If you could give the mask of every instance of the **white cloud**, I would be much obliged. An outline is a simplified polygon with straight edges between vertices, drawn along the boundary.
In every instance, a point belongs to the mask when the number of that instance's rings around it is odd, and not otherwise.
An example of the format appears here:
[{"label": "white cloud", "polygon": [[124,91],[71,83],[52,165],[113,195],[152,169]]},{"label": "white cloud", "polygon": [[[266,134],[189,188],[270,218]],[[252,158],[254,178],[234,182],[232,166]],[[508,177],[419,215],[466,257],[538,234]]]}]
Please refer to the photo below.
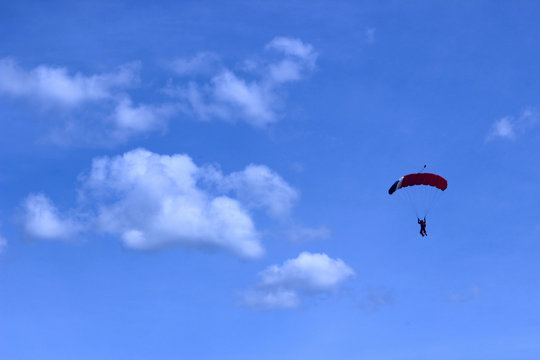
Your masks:
[{"label": "white cloud", "polygon": [[317,292],[322,291],[333,291],[348,277],[354,274],[354,271],[340,259],[332,259],[325,254],[314,254],[307,252],[302,252],[297,258],[286,260],[282,266],[274,265],[261,272],[261,285],[271,287],[287,287]]},{"label": "white cloud", "polygon": [[170,65],[173,71],[178,75],[184,76],[193,75],[213,75],[221,68],[219,56],[213,53],[207,52],[201,52],[190,58],[178,58],[172,61]]},{"label": "white cloud", "polygon": [[[58,105],[66,107],[71,111],[62,112],[62,122],[54,124],[50,133],[46,138],[60,144],[67,145],[73,143],[107,145],[123,142],[133,136],[159,130],[165,130],[169,119],[178,111],[174,105],[134,104],[129,95],[122,92],[127,88],[136,85],[139,81],[139,63],[133,63],[121,66],[115,72],[88,76],[80,73],[70,73],[66,68],[41,65],[29,71],[23,69],[11,59],[0,59],[0,93],[37,100],[46,105]],[[93,107],[85,106],[92,102]]]},{"label": "white cloud", "polygon": [[124,97],[119,100],[112,116],[116,127],[116,132],[121,139],[136,133],[145,133],[147,132],[165,128],[168,120],[175,112],[175,108],[170,105],[155,106],[153,105],[143,105],[134,106],[130,98]]},{"label": "white cloud", "polygon": [[300,80],[302,76],[301,72],[302,70],[302,66],[296,62],[288,60],[284,60],[276,64],[271,64],[269,67],[269,77],[277,83],[282,83],[290,81],[296,81]]},{"label": "white cloud", "polygon": [[133,104],[129,95],[125,94],[126,89],[139,83],[139,63],[132,63],[121,66],[114,72],[101,74],[87,75],[70,72],[67,68],[42,65],[30,70],[23,69],[11,58],[0,59],[0,93],[15,97],[28,98],[46,106],[54,105],[62,107],[60,121],[51,122],[50,130],[45,139],[64,145],[80,144],[107,145],[123,142],[135,135],[166,129],[167,121],[178,111],[174,105]]},{"label": "white cloud", "polygon": [[260,128],[278,120],[275,112],[277,101],[274,93],[271,88],[262,83],[241,78],[229,70],[225,70],[209,79],[208,83],[200,84],[194,81],[189,82],[186,86],[170,87],[165,91],[168,95],[180,98],[180,108],[195,118],[204,121],[216,120],[233,121],[240,120]]},{"label": "white cloud", "polygon": [[95,74],[85,74],[61,66],[41,65],[27,70],[11,58],[0,58],[0,95],[26,99],[41,105],[32,111],[40,111],[41,118],[50,119],[48,123],[40,120],[39,125],[47,124],[47,130],[40,129],[42,140],[49,141],[62,145],[109,146],[125,142],[133,137],[157,131],[165,132],[170,119],[180,111],[198,119],[207,120],[241,121],[260,128],[277,121],[283,116],[283,87],[288,83],[302,80],[314,69],[317,55],[312,46],[297,39],[281,37],[273,40],[266,46],[267,52],[261,57],[242,61],[243,66],[225,67],[217,54],[206,52],[197,53],[193,58],[178,58],[169,63],[168,67],[180,77],[180,86],[170,79],[164,87],[156,88],[153,81],[145,82],[146,91],[177,98],[173,100],[144,102],[134,100],[133,87],[140,84],[140,64],[136,62],[120,66],[114,71]]},{"label": "white cloud", "polygon": [[0,62],[0,92],[8,95],[39,100],[45,103],[73,107],[89,101],[103,100],[112,98],[112,89],[126,87],[138,82],[139,65],[135,63],[121,66],[116,72],[96,75],[87,76],[80,73],[70,74],[66,68],[41,65],[29,71],[22,68],[13,60],[9,58],[2,58]]},{"label": "white cloud", "polygon": [[487,141],[497,139],[506,139],[513,140],[517,138],[517,136],[524,133],[537,125],[539,117],[537,111],[533,109],[527,109],[521,113],[518,117],[507,116],[495,121],[492,125],[490,130],[486,138]]},{"label": "white cloud", "polygon": [[[261,256],[264,252],[260,237],[248,208],[261,208],[272,214],[281,214],[290,204],[285,192],[295,192],[280,176],[264,166],[248,166],[245,170],[224,176],[215,166],[197,166],[188,155],[161,155],[142,149],[136,149],[119,156],[97,158],[93,160],[91,170],[80,177],[81,183],[79,209],[85,209],[84,218],[79,210],[71,212],[84,220],[85,228],[116,235],[129,248],[141,250],[154,249],[176,244],[194,248],[224,250],[245,258],[255,258]],[[83,228],[82,222],[77,222],[75,216],[62,216],[45,195],[30,195],[24,203],[26,213],[25,228],[30,235],[40,238],[65,238],[75,234]],[[267,192],[276,195],[276,199],[267,199]],[[253,169],[262,173],[250,176]],[[232,191],[236,196],[229,195]],[[257,192],[262,189],[266,192]]]},{"label": "white cloud", "polygon": [[222,108],[221,112],[216,112],[215,115],[226,114],[226,116],[231,118],[238,116],[244,119],[255,126],[262,126],[276,120],[272,107],[272,94],[265,86],[255,82],[248,82],[238,77],[230,71],[226,71],[212,79],[212,95],[217,103],[216,105]]},{"label": "white cloud", "polygon": [[318,254],[303,252],[296,258],[287,260],[281,265],[272,265],[259,274],[260,278],[255,290],[244,292],[243,303],[249,306],[257,308],[291,308],[298,307],[302,296],[310,296],[321,294],[335,293],[344,282],[355,274],[354,270],[347,265],[340,259],[333,259],[322,253]]},{"label": "white cloud", "polygon": [[272,171],[267,167],[262,165],[250,165],[242,171],[230,174],[225,180],[226,186],[235,190],[238,195],[239,199],[251,207],[265,209],[270,216],[280,217],[288,215],[291,209],[298,198],[298,192],[289,185],[276,173]]},{"label": "white cloud", "polygon": [[501,138],[514,139],[515,137],[514,124],[512,118],[505,117],[498,120],[493,124],[491,132],[488,136],[490,139],[495,138]]},{"label": "white cloud", "polygon": [[304,43],[300,39],[296,39],[287,37],[275,37],[271,42],[266,45],[266,48],[279,51],[285,54],[301,60],[311,67],[315,65],[315,62],[318,55],[315,51],[312,45]]},{"label": "white cloud", "polygon": [[[281,37],[273,39],[265,48],[271,50],[279,54],[281,58],[277,60],[257,62],[250,60],[243,61],[243,69],[251,74],[242,75],[229,69],[224,68],[206,82],[200,83],[192,82],[175,92],[181,99],[190,113],[194,116],[203,120],[218,119],[231,121],[240,120],[257,127],[263,127],[280,119],[279,113],[282,101],[281,87],[287,82],[298,81],[307,76],[315,66],[317,55],[312,46],[297,39]],[[196,64],[203,60],[194,60],[194,65],[182,62],[183,68],[197,68]],[[190,73],[186,69],[183,73]]]},{"label": "white cloud", "polygon": [[304,43],[301,40],[284,37],[276,37],[265,48],[286,54],[286,58],[276,63],[268,65],[269,78],[276,84],[299,80],[315,67],[316,60],[318,55],[314,50],[312,45]]},{"label": "white cloud", "polygon": [[150,249],[175,244],[180,244],[193,247],[224,249],[243,257],[252,258],[262,255],[263,249],[253,222],[249,214],[238,200],[224,196],[214,196],[197,185],[200,170],[187,155],[158,155],[142,149],[138,149],[113,158],[103,158],[95,160],[86,183],[88,189],[98,195],[108,194],[102,200],[98,217],[98,224],[104,231],[119,235],[126,246],[137,249]]},{"label": "white cloud", "polygon": [[27,197],[23,204],[24,214],[24,223],[25,231],[33,237],[49,239],[67,239],[76,235],[82,228],[81,224],[76,220],[69,216],[61,215],[48,198],[42,194],[34,194]]}]

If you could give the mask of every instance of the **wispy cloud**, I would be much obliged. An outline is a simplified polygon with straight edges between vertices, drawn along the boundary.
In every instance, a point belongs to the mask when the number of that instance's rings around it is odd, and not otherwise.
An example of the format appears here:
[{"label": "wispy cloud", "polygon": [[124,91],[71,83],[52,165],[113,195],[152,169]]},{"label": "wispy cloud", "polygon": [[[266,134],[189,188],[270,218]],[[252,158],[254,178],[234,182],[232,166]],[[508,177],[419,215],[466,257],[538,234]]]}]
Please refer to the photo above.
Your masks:
[{"label": "wispy cloud", "polygon": [[169,119],[178,111],[173,104],[134,104],[126,92],[140,84],[140,64],[136,62],[121,66],[113,72],[89,75],[70,71],[66,68],[42,65],[30,70],[25,70],[12,59],[4,58],[0,60],[0,94],[32,101],[60,116],[60,121],[50,122],[50,132],[44,138],[63,145],[81,144],[88,145],[109,145],[127,141],[134,136],[165,129]]},{"label": "wispy cloud", "polygon": [[230,71],[226,71],[212,79],[212,93],[211,95],[216,103],[221,105],[223,109],[221,113],[231,118],[237,115],[256,126],[260,126],[275,120],[272,101],[273,95],[269,87],[253,81],[250,82],[239,77]]},{"label": "wispy cloud", "polygon": [[285,58],[268,66],[269,78],[277,84],[293,81],[297,81],[301,79],[314,69],[318,55],[312,45],[305,43],[298,39],[283,37],[277,37],[265,46],[267,50],[273,50],[283,54]]},{"label": "wispy cloud", "polygon": [[71,73],[67,68],[42,65],[28,71],[20,67],[13,59],[3,57],[0,61],[0,92],[12,96],[26,98],[44,103],[72,107],[88,102],[109,99],[113,96],[113,90],[131,86],[139,81],[138,73],[140,67],[138,63],[134,63],[121,66],[115,72],[95,75],[86,75],[79,73]]},{"label": "wispy cloud", "polygon": [[462,292],[452,292],[449,294],[449,298],[452,302],[459,303],[464,303],[473,301],[479,298],[481,294],[481,288],[477,285],[473,285],[473,286],[466,290]]},{"label": "wispy cloud", "polygon": [[[241,74],[225,67],[218,73],[209,78],[206,82],[191,81],[188,85],[179,86],[177,90],[172,92],[182,100],[188,111],[192,116],[204,120],[218,119],[230,121],[243,121],[258,128],[279,120],[279,112],[282,101],[281,87],[286,83],[298,81],[306,77],[315,67],[317,55],[312,46],[297,39],[278,37],[266,45],[265,49],[280,56],[278,60],[244,61],[243,69],[248,71]],[[190,62],[182,62],[183,68],[199,68]],[[193,63],[204,62],[201,58]],[[187,69],[181,73],[188,73]]]},{"label": "wispy cloud", "polygon": [[5,250],[7,247],[7,243],[8,243],[6,239],[1,235],[0,236],[0,254],[2,254]]},{"label": "wispy cloud", "polygon": [[170,67],[178,76],[194,76],[198,75],[205,76],[209,76],[214,75],[222,69],[220,57],[216,54],[209,52],[201,52],[190,58],[177,58],[170,62]]},{"label": "wispy cloud", "polygon": [[513,119],[509,117],[505,117],[495,121],[489,134],[488,135],[488,139],[500,138],[515,139],[515,131],[514,129],[515,125]]},{"label": "wispy cloud", "polygon": [[318,55],[315,51],[312,45],[303,42],[299,39],[292,38],[286,37],[276,37],[270,42],[266,45],[266,49],[272,49],[283,53],[287,55],[300,60],[308,66],[312,68],[315,64],[316,59]]},{"label": "wispy cloud", "polygon": [[303,298],[323,294],[335,294],[341,285],[355,274],[354,270],[339,259],[333,259],[323,253],[315,253],[303,252],[296,258],[287,260],[281,265],[272,265],[259,274],[260,279],[255,288],[243,293],[242,303],[247,306],[258,309],[286,309],[297,308],[301,303]]},{"label": "wispy cloud", "polygon": [[510,116],[506,116],[494,122],[491,127],[486,137],[486,141],[489,141],[497,139],[502,139],[515,140],[516,138],[537,125],[539,119],[538,112],[534,109],[528,109],[523,111],[518,117]]},{"label": "wispy cloud", "polygon": [[313,227],[304,226],[300,225],[296,225],[287,230],[287,237],[295,242],[299,242],[319,240],[325,240],[331,237],[331,232],[329,228],[325,226]]},{"label": "wispy cloud", "polygon": [[[47,197],[41,194],[29,196],[24,202],[25,218],[25,228],[28,234],[37,238],[62,239],[75,235],[82,229],[95,229],[119,237],[126,247],[138,250],[156,249],[172,245],[180,245],[197,249],[223,250],[245,258],[257,258],[265,252],[249,208],[262,209],[273,215],[279,215],[291,205],[288,195],[297,193],[280,176],[264,166],[249,166],[244,170],[226,176],[211,166],[197,166],[187,154],[161,155],[142,149],[136,149],[119,156],[97,158],[93,160],[91,170],[80,177],[82,183],[79,191],[81,202],[80,207],[85,209],[87,216],[84,221],[77,222],[76,217],[61,214]],[[252,176],[253,169],[262,173]],[[79,215],[73,209],[70,214]],[[268,199],[268,194],[275,196]]]},{"label": "wispy cloud", "polygon": [[[25,99],[39,105],[30,111],[37,111],[45,118],[51,119],[47,126],[49,131],[44,131],[43,139],[64,145],[112,146],[154,132],[165,132],[171,119],[179,114],[201,120],[243,121],[253,126],[261,128],[280,119],[284,101],[283,87],[288,83],[300,81],[308,76],[314,69],[317,55],[312,46],[297,39],[278,37],[266,45],[264,55],[257,58],[242,60],[242,66],[225,66],[218,55],[210,52],[201,52],[190,58],[176,58],[166,65],[175,74],[166,84],[156,85],[155,81],[141,81],[140,62],[125,64],[110,72],[86,74],[63,67],[43,64],[29,69],[24,68],[11,58],[0,58],[0,94],[7,97]],[[136,101],[136,89],[144,85],[146,92],[152,94],[152,100],[144,102]]]},{"label": "wispy cloud", "polygon": [[376,39],[375,35],[376,33],[376,28],[371,27],[367,27],[364,33],[365,41],[370,44],[374,43]]},{"label": "wispy cloud", "polygon": [[395,290],[384,287],[369,287],[364,296],[360,302],[360,307],[365,310],[370,311],[378,311],[385,307],[392,305],[395,301]]},{"label": "wispy cloud", "polygon": [[242,304],[255,309],[267,310],[274,309],[293,309],[298,308],[301,304],[301,300],[300,295],[297,291],[283,288],[278,288],[271,291],[257,290],[249,290],[243,293]]}]

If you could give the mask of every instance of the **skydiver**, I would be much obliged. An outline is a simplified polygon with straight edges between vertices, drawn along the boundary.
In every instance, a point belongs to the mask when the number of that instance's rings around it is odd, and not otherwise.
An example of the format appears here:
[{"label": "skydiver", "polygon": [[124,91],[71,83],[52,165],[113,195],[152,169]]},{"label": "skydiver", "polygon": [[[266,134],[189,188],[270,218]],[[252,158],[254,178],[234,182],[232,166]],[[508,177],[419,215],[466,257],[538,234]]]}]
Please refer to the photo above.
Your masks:
[{"label": "skydiver", "polygon": [[418,220],[418,225],[419,223],[421,227],[420,231],[420,234],[423,236],[427,236],[426,227],[426,220],[425,216],[423,220],[422,221],[419,217]]}]

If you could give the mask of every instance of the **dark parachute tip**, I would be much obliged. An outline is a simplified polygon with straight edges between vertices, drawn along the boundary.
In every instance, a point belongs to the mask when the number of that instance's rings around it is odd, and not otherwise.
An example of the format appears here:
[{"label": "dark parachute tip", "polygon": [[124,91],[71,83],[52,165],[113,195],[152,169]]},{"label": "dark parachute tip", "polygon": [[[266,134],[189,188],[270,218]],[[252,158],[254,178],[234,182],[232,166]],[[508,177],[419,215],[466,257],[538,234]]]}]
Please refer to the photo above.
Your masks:
[{"label": "dark parachute tip", "polygon": [[394,193],[396,191],[399,180],[397,181],[392,185],[388,191],[388,192],[390,195]]}]

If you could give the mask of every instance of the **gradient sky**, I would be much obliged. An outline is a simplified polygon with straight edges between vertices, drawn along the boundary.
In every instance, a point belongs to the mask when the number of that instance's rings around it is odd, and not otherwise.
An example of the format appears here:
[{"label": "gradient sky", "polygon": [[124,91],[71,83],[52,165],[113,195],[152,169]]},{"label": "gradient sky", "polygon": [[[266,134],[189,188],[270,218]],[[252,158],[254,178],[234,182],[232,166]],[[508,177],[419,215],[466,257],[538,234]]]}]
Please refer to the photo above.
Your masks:
[{"label": "gradient sky", "polygon": [[[1,360],[96,359],[348,359],[531,360],[540,358],[540,146],[540,21],[540,4],[536,1],[404,1],[226,1],[22,1],[0,1],[0,356]],[[419,237],[415,213],[406,202],[386,192],[401,175],[418,171],[424,166],[448,179],[449,186],[428,216],[428,238]]]}]

